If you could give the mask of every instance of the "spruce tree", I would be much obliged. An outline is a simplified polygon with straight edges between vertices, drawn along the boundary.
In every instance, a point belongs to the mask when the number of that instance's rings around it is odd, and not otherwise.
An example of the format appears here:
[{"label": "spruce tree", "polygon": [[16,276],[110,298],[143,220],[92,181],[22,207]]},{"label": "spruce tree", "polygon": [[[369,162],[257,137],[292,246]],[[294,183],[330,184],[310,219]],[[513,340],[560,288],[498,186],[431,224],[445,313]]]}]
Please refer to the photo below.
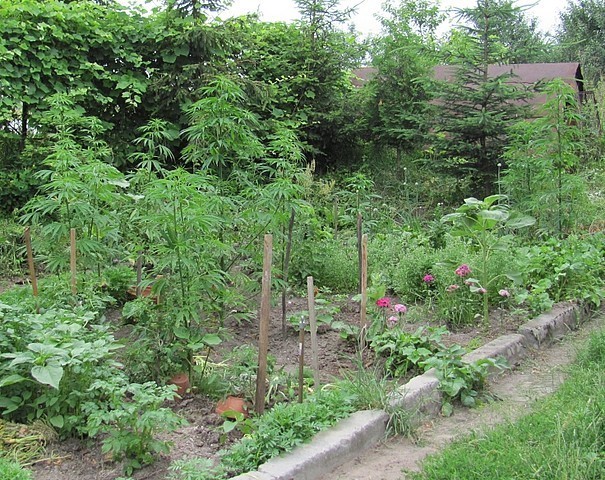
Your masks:
[{"label": "spruce tree", "polygon": [[457,175],[469,175],[473,176],[474,194],[482,197],[491,193],[497,170],[506,141],[505,133],[508,126],[525,115],[524,101],[530,94],[521,84],[513,82],[515,76],[511,71],[500,75],[491,75],[489,69],[490,64],[507,64],[507,48],[498,40],[500,33],[517,20],[519,10],[509,0],[477,0],[476,7],[457,9],[459,19],[466,22],[459,31],[463,33],[459,42],[461,46],[455,54],[456,64],[449,67],[450,77],[444,82],[439,82],[437,103],[439,110],[435,127],[440,144],[443,159],[440,168]]}]

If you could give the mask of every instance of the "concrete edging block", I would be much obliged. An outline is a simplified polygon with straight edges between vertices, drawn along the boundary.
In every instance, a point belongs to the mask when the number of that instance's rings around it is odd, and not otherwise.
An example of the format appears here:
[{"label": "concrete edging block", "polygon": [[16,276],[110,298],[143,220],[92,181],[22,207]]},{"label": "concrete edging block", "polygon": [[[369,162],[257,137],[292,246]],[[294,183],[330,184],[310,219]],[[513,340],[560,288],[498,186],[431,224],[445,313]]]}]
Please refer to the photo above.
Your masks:
[{"label": "concrete edging block", "polygon": [[[439,380],[435,377],[434,369],[431,369],[421,375],[418,375],[409,380],[405,385],[399,387],[391,396],[389,403],[392,408],[404,408],[409,411],[414,415],[423,414],[434,415],[439,413],[441,409],[442,399],[442,395],[439,389]],[[420,421],[419,417],[416,421]]]},{"label": "concrete edging block", "polygon": [[[504,358],[511,368],[519,364],[522,359],[527,355],[525,337],[520,334],[509,334],[501,336],[494,340],[468,353],[461,358],[464,362],[471,363],[479,360],[488,359],[495,359],[499,357]],[[496,368],[490,370],[490,376],[495,375],[501,371]]]},{"label": "concrete edging block", "polygon": [[527,346],[537,348],[548,345],[561,338],[570,331],[577,328],[586,312],[576,304],[560,304],[554,306],[550,311],[542,314],[519,327],[519,333],[524,336],[525,340]]},{"label": "concrete edging block", "polygon": [[355,412],[349,417],[341,421],[331,428],[316,435],[311,442],[286,454],[272,459],[259,467],[259,472],[268,475],[270,479],[279,480],[290,480],[295,479],[306,480],[315,479],[327,470],[335,468],[345,462],[354,458],[362,451],[378,442],[385,437],[387,424],[389,417],[387,413],[381,410],[368,410]]},{"label": "concrete edging block", "polygon": [[259,471],[255,471],[242,474],[235,477],[232,477],[228,480],[275,480],[275,477]]}]

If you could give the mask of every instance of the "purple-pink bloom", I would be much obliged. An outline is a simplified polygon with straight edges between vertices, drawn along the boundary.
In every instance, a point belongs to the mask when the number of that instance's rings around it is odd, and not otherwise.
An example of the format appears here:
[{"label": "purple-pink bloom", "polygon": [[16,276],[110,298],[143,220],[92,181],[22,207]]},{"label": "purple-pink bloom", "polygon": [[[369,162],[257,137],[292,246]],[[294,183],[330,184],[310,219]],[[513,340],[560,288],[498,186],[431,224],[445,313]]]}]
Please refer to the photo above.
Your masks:
[{"label": "purple-pink bloom", "polygon": [[501,289],[500,291],[499,289],[499,295],[503,297],[510,297],[510,293],[509,291],[505,289]]},{"label": "purple-pink bloom", "polygon": [[397,325],[398,321],[399,320],[397,316],[391,316],[387,319],[386,323],[389,328],[393,328]]},{"label": "purple-pink bloom", "polygon": [[427,283],[431,283],[435,280],[432,274],[426,274],[423,278],[423,282]]},{"label": "purple-pink bloom", "polygon": [[470,267],[466,264],[462,264],[455,270],[455,274],[461,277],[464,277],[470,274],[472,272],[471,271]]},{"label": "purple-pink bloom", "polygon": [[398,313],[405,314],[407,311],[407,307],[403,304],[398,304],[394,305],[394,311]]},{"label": "purple-pink bloom", "polygon": [[446,288],[446,292],[451,293],[455,291],[459,288],[459,285],[455,284],[452,284]]},{"label": "purple-pink bloom", "polygon": [[481,294],[486,294],[487,292],[487,290],[485,288],[481,287],[479,288],[478,288],[477,292]]},{"label": "purple-pink bloom", "polygon": [[376,305],[381,308],[387,308],[390,306],[391,300],[389,297],[382,297],[376,301]]}]

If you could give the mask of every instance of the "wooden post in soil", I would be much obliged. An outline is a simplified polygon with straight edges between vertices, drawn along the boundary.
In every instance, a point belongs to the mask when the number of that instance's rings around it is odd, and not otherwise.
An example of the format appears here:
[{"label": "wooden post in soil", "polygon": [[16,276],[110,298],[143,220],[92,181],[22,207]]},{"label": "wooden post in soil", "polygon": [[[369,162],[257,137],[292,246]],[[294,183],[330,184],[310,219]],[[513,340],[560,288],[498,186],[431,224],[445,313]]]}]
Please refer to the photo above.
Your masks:
[{"label": "wooden post in soil", "polygon": [[366,310],[367,312],[367,257],[368,259],[367,251],[368,237],[365,233],[362,238],[361,247],[362,259],[360,267],[361,273],[361,294],[360,317],[360,326],[361,330],[360,341],[360,347],[362,354],[365,348],[365,340],[368,328]]},{"label": "wooden post in soil", "polygon": [[38,290],[36,274],[35,269],[31,239],[30,227],[27,227],[24,234],[26,246],[27,254],[28,266],[32,288],[33,295],[35,298],[36,306],[37,311],[38,309],[37,304]]},{"label": "wooden post in soil", "polygon": [[287,242],[283,262],[283,279],[284,283],[282,291],[282,297],[281,301],[282,305],[282,335],[285,340],[286,337],[286,325],[287,303],[287,298],[289,267],[291,256],[292,239],[293,235],[293,229],[295,218],[295,211],[292,207],[288,228]]},{"label": "wooden post in soil", "polygon": [[77,292],[76,281],[76,229],[71,227],[70,232],[70,259],[71,281],[71,291],[74,296]]},{"label": "wooden post in soil", "polygon": [[359,276],[358,293],[361,294],[362,274],[362,233],[362,217],[361,213],[358,213],[357,218],[357,238],[358,258]]},{"label": "wooden post in soil", "polygon": [[267,233],[264,237],[264,246],[263,269],[262,283],[261,302],[259,318],[259,355],[257,377],[255,401],[255,412],[260,415],[264,412],[265,400],[265,386],[267,370],[268,338],[270,318],[271,282],[272,246],[272,235]]},{"label": "wooden post in soil", "polygon": [[303,316],[299,324],[299,367],[298,384],[299,390],[298,399],[299,403],[302,403],[304,399],[304,338],[306,322]]},{"label": "wooden post in soil", "polygon": [[136,262],[136,296],[138,299],[141,295],[142,270],[142,261],[143,257],[141,252],[140,251]]},{"label": "wooden post in soil", "polygon": [[317,324],[315,312],[315,300],[314,281],[312,276],[308,276],[307,279],[308,307],[311,344],[311,362],[314,378],[314,387],[317,391],[320,385],[319,373],[318,354]]}]

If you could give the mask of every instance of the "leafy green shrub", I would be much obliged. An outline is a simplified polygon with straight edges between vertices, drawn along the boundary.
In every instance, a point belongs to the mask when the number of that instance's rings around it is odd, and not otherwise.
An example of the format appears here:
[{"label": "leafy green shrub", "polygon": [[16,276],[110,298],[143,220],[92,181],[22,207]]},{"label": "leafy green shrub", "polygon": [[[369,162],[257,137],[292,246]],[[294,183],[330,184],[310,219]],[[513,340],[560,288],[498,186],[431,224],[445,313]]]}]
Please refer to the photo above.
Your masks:
[{"label": "leafy green shrub", "polygon": [[127,297],[127,289],[136,284],[136,274],[131,267],[123,265],[113,266],[104,269],[102,273],[102,286],[106,289],[107,293],[120,302],[124,302]]},{"label": "leafy green shrub", "polygon": [[154,438],[157,433],[173,431],[187,422],[170,409],[160,407],[165,401],[174,399],[176,386],[159,387],[153,381],[142,384],[128,383],[122,378],[116,378],[106,381],[96,381],[89,388],[98,392],[102,401],[86,402],[82,407],[87,416],[86,432],[93,437],[100,432],[108,434],[103,440],[102,452],[111,454],[115,461],[125,460],[124,471],[128,476],[136,469],[153,462],[157,454],[168,454],[170,447],[170,442]]},{"label": "leafy green shrub", "polygon": [[358,259],[356,238],[343,236],[339,238],[325,238],[316,242],[305,241],[311,244],[303,249],[294,248],[291,267],[293,273],[303,282],[307,276],[313,276],[316,285],[328,288],[336,292],[350,292],[356,290],[358,286]]},{"label": "leafy green shrub", "polygon": [[30,480],[33,478],[31,474],[28,470],[24,470],[21,466],[16,463],[0,457],[0,480]]},{"label": "leafy green shrub", "polygon": [[169,480],[216,480],[224,477],[221,467],[215,467],[212,460],[205,458],[192,458],[194,459],[181,460],[177,460],[172,463],[169,468],[170,473],[167,478]]},{"label": "leafy green shrub", "polygon": [[436,328],[428,327],[420,327],[413,333],[408,333],[398,328],[387,329],[377,335],[371,337],[370,346],[378,355],[384,358],[386,372],[393,377],[399,377],[404,375],[413,368],[418,366],[424,361],[433,356],[442,348],[441,339],[448,331],[443,327]]},{"label": "leafy green shrub", "polygon": [[415,232],[401,231],[396,231],[385,235],[378,235],[370,241],[368,248],[371,261],[370,269],[373,275],[380,274],[387,288],[407,302],[412,302],[424,299],[426,293],[422,281],[423,276],[428,273],[439,258],[439,254],[429,245],[427,240],[420,237]]},{"label": "leafy green shrub", "polygon": [[63,310],[49,310],[41,314],[25,313],[20,308],[0,303],[0,319],[4,328],[0,332],[0,350],[4,353],[0,359],[0,405],[4,418],[27,423],[43,417],[63,435],[81,432],[85,421],[81,410],[82,404],[97,399],[100,394],[89,388],[98,379],[124,375],[117,369],[119,365],[113,358],[113,353],[119,346],[106,328],[92,323],[95,317],[94,313],[78,314]]},{"label": "leafy green shrub", "polygon": [[502,358],[494,359],[483,359],[470,363],[462,361],[462,356],[466,353],[465,349],[457,345],[442,349],[433,356],[421,361],[422,366],[427,370],[434,367],[436,376],[439,381],[439,389],[444,395],[444,401],[442,407],[442,413],[448,417],[453,411],[453,402],[459,400],[465,407],[475,407],[481,396],[485,396],[484,388],[487,377],[491,369],[506,369],[506,363]]},{"label": "leafy green shrub", "polygon": [[76,313],[88,314],[93,313],[95,317],[100,317],[109,306],[115,303],[115,299],[104,292],[100,283],[95,276],[83,274],[77,276],[77,293],[73,294],[71,290],[71,279],[69,274],[44,276],[38,282],[39,297],[34,297],[30,286],[12,288],[0,294],[0,301],[12,305],[19,305],[19,309],[24,312],[33,313],[38,310],[42,311],[54,309],[67,310]]},{"label": "leafy green shrub", "polygon": [[37,170],[36,162],[29,151],[21,152],[21,138],[19,135],[3,132],[0,132],[0,213],[10,214],[25,204],[34,194],[40,183],[35,174]]},{"label": "leafy green shrub", "polygon": [[9,276],[22,273],[25,260],[22,249],[23,245],[23,227],[19,225],[9,218],[0,218],[0,276]]},{"label": "leafy green shrub", "polygon": [[526,290],[519,295],[519,301],[527,304],[531,311],[539,313],[556,302],[567,300],[577,299],[599,306],[601,298],[605,295],[604,284],[605,269],[604,265],[605,251],[602,234],[582,238],[571,236],[563,240],[551,239],[546,241],[539,245],[527,247],[520,250],[521,257],[526,259],[523,265],[523,280]]}]

